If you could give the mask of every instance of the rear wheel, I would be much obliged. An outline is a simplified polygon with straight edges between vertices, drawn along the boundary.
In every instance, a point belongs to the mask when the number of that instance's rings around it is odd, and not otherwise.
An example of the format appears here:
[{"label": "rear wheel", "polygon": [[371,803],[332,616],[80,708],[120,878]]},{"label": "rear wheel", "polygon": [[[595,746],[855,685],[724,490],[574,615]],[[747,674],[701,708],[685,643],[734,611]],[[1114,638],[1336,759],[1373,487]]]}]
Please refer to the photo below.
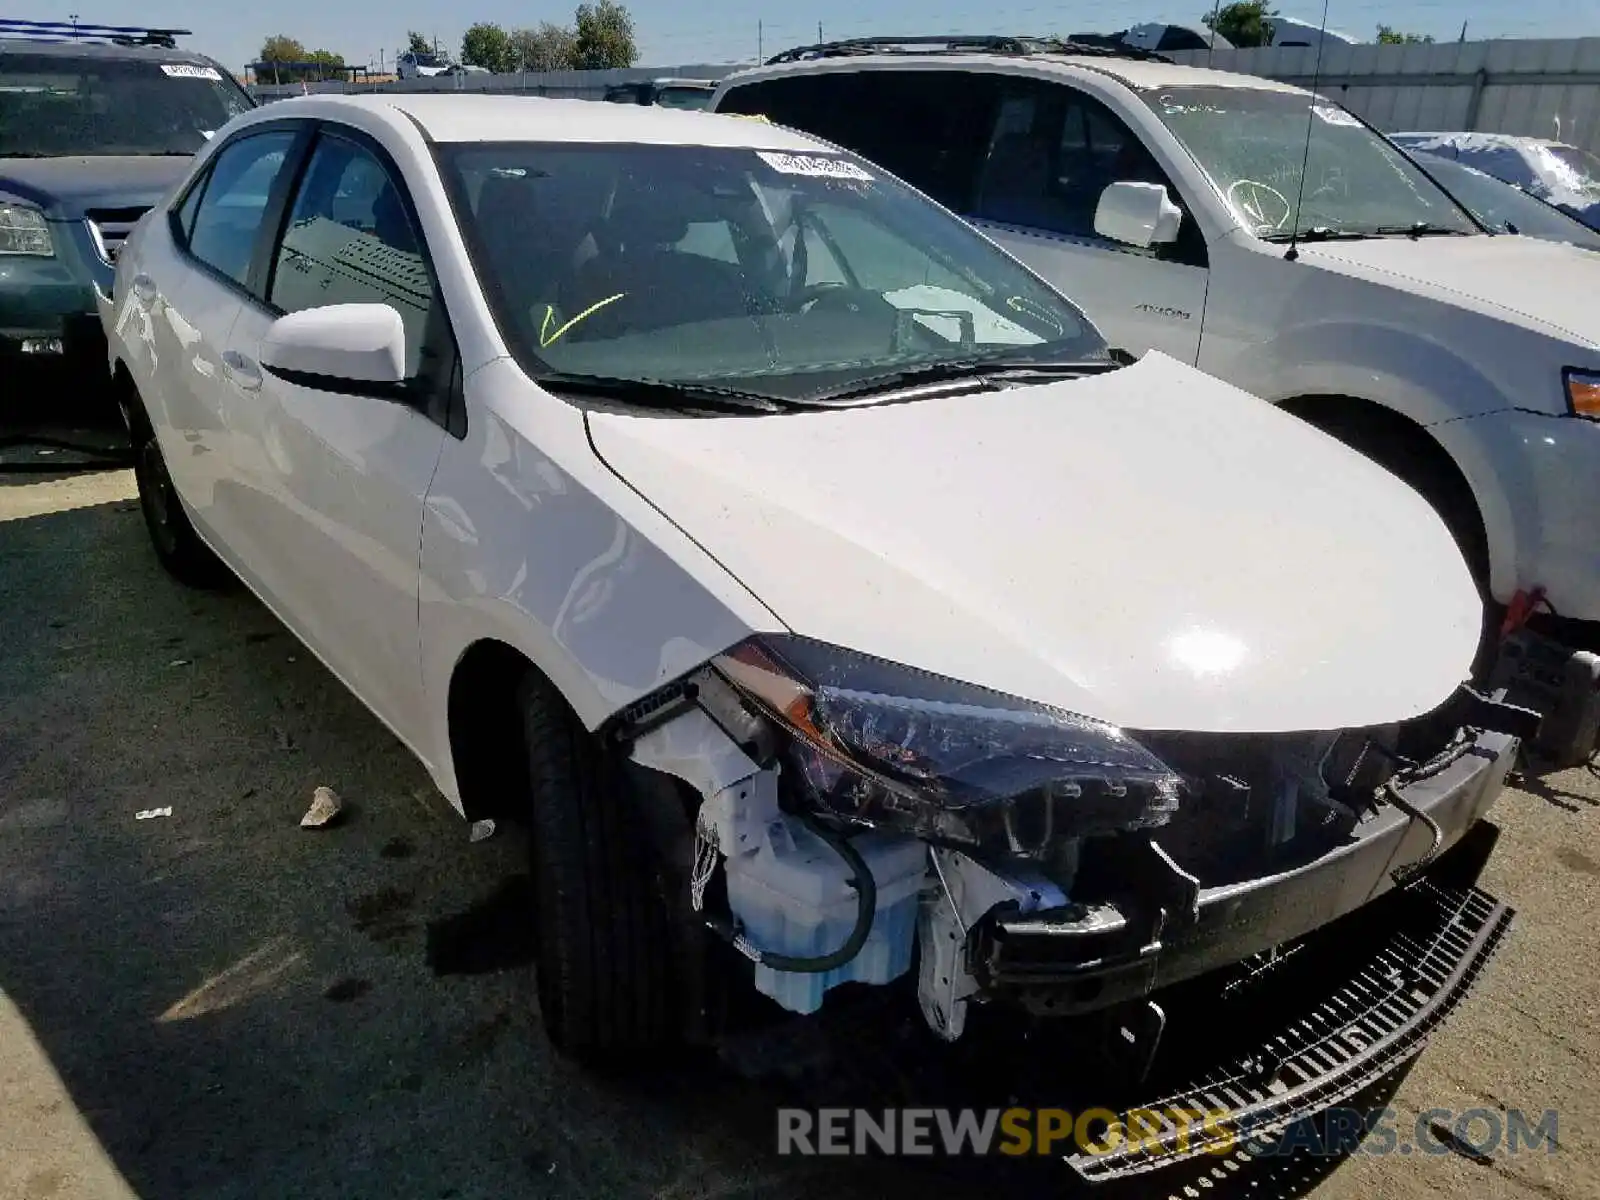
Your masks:
[{"label": "rear wheel", "polygon": [[544,678],[530,673],[519,692],[528,757],[530,849],[534,879],[538,993],[545,1031],[557,1049],[590,1065],[623,1066],[663,1051],[680,1040],[679,984],[673,965],[675,894],[634,785],[622,762],[606,754]]},{"label": "rear wheel", "polygon": [[171,479],[156,435],[142,413],[137,411],[130,425],[140,504],[153,549],[162,566],[175,578],[189,586],[214,587],[226,581],[227,569],[198,536],[186,514]]}]

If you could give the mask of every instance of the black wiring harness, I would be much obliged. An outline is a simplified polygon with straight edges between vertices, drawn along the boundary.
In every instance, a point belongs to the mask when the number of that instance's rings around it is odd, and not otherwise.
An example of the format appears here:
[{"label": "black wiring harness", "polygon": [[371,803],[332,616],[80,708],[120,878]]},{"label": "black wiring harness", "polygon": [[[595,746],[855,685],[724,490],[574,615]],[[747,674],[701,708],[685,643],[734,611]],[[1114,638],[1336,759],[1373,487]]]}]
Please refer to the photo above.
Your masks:
[{"label": "black wiring harness", "polygon": [[1468,727],[1460,727],[1453,741],[1426,762],[1419,762],[1372,741],[1368,743],[1399,768],[1382,786],[1382,793],[1393,807],[1426,827],[1431,835],[1431,845],[1419,859],[1396,868],[1390,876],[1398,885],[1407,882],[1432,864],[1442,850],[1444,839],[1443,830],[1432,816],[1410,803],[1401,793],[1401,786],[1415,783],[1437,776],[1471,752],[1479,731]]},{"label": "black wiring harness", "polygon": [[707,917],[706,925],[753,962],[777,971],[813,974],[825,973],[848,964],[860,953],[870,934],[877,907],[875,880],[866,862],[847,838],[828,827],[805,816],[799,816],[803,825],[833,849],[852,869],[854,876],[850,882],[857,892],[857,917],[850,934],[837,950],[822,956],[792,956],[768,952],[750,943],[732,920],[720,917]]}]

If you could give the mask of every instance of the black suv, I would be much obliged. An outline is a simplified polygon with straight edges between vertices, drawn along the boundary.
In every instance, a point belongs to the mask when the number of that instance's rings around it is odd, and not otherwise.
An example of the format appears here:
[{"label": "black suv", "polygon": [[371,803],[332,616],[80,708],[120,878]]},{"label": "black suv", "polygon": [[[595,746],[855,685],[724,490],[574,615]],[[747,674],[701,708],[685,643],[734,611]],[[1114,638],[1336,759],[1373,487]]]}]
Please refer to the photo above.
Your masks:
[{"label": "black suv", "polygon": [[[16,381],[27,366],[79,387],[40,393],[49,409],[71,409],[82,397],[99,406],[96,384],[106,380],[106,354],[95,292],[109,296],[117,248],[134,223],[180,179],[194,154],[220,126],[255,104],[231,74],[210,58],[176,48],[176,38],[188,31],[0,20],[0,378]],[[10,423],[16,407],[8,404],[0,417]]]}]

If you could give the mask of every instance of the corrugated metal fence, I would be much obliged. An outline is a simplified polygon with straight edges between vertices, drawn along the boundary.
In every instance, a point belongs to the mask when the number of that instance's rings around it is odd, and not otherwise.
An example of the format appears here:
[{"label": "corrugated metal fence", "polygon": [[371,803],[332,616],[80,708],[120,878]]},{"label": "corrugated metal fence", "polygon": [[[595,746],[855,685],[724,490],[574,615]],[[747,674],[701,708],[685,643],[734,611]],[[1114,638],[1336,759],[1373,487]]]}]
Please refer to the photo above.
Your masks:
[{"label": "corrugated metal fence", "polygon": [[[1600,152],[1600,38],[1504,40],[1419,45],[1326,45],[1323,50],[1318,88],[1386,131],[1478,131],[1553,138]],[[1315,48],[1274,47],[1270,48],[1180,52],[1172,55],[1177,61],[1264,76],[1310,87],[1317,64]]]},{"label": "corrugated metal fence", "polygon": [[[1600,152],[1600,38],[1537,40],[1503,40],[1420,45],[1329,44],[1323,49],[1319,88],[1385,130],[1471,130],[1556,138]],[[305,85],[313,92],[410,91],[479,91],[599,99],[610,84],[670,76],[716,79],[741,68],[734,64],[704,64],[664,68],[458,76],[363,85],[332,82]],[[1309,87],[1317,66],[1315,48],[1275,47],[1259,49],[1178,52],[1176,61],[1266,76]],[[301,85],[265,86],[253,89],[263,100],[301,94]]]}]

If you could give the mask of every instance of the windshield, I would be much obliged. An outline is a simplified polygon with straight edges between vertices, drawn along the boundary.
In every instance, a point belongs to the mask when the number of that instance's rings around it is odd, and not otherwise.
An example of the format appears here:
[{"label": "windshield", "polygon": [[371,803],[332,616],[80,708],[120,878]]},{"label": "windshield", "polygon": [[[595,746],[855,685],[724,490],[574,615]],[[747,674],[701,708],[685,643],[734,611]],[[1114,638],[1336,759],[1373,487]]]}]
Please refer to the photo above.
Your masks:
[{"label": "windshield", "polygon": [[1313,107],[1306,93],[1227,87],[1168,88],[1143,94],[1148,104],[1206,172],[1246,226],[1259,237],[1280,239],[1318,229],[1354,235],[1403,232],[1420,228],[1455,233],[1479,232],[1472,222],[1441,190],[1389,143],[1335,103],[1318,98]]},{"label": "windshield", "polygon": [[838,154],[786,154],[742,148],[608,144],[466,144],[440,147],[439,160],[479,275],[505,334],[535,378],[553,373],[733,389],[784,399],[804,399],[893,371],[986,360],[1110,363],[1103,339],[1083,314],[966,225],[855,157]]},{"label": "windshield", "polygon": [[1600,200],[1600,158],[1579,148],[1566,145],[1547,145],[1539,147],[1540,154],[1546,161],[1546,170],[1554,185],[1565,190],[1578,193],[1590,200]]},{"label": "windshield", "polygon": [[1454,160],[1423,154],[1415,154],[1416,161],[1481,223],[1493,231],[1515,233],[1542,239],[1573,243],[1592,249],[1600,249],[1600,235],[1569,215],[1514,186]]},{"label": "windshield", "polygon": [[442,57],[433,53],[425,53],[411,52],[405,57],[419,67],[441,67],[446,65]]},{"label": "windshield", "polygon": [[667,85],[657,91],[654,103],[658,106],[681,109],[705,110],[708,106],[714,94],[713,89],[689,86],[675,86]]},{"label": "windshield", "polygon": [[211,65],[117,58],[8,53],[0,55],[0,157],[46,157],[76,155],[194,154],[230,118],[251,108],[252,103],[236,82]]}]

